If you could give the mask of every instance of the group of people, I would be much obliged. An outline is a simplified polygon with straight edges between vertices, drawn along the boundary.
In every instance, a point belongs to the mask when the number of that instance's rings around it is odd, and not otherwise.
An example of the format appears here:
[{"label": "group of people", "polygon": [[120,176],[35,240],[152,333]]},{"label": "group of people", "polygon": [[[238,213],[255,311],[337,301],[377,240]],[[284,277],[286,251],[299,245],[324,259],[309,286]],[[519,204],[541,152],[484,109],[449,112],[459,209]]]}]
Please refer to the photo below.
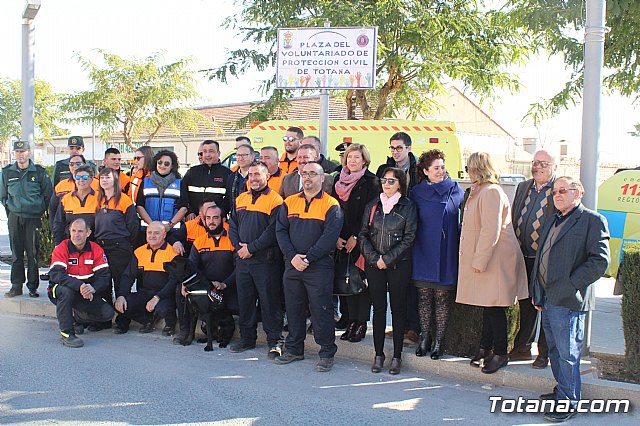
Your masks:
[{"label": "group of people", "polygon": [[[114,147],[107,150],[101,172],[83,157],[83,138],[69,137],[70,157],[57,163],[52,184],[43,168],[29,160],[29,145],[21,140],[14,143],[16,163],[2,169],[0,197],[8,213],[13,260],[8,298],[20,295],[25,281],[23,253],[28,257],[27,287],[31,297],[37,297],[36,235],[44,209],[49,208],[54,239],[48,295],[56,305],[63,343],[74,347],[83,346],[77,335],[86,327],[92,330],[111,328],[119,335],[127,332],[132,319],[142,324],[141,332],[152,332],[158,317],[165,320],[163,335],[173,335],[178,321],[181,327],[173,343],[184,344],[188,341],[184,284],[164,270],[163,263],[184,255],[224,296],[227,307],[238,316],[240,339],[229,347],[232,353],[255,349],[259,320],[267,336],[267,357],[282,365],[303,359],[308,317],[316,343],[321,346],[316,371],[330,371],[337,350],[334,328],[346,328],[340,339],[356,343],[364,338],[373,305],[374,360],[370,370],[376,374],[384,368],[387,294],[391,305],[393,350],[389,373],[400,374],[403,339],[416,334],[416,355],[440,359],[444,353],[444,341],[453,302],[483,307],[482,335],[477,354],[470,363],[489,375],[506,366],[509,360],[532,360],[531,345],[538,334],[538,353],[533,368],[545,368],[550,360],[558,385],[547,398],[580,400],[579,366],[584,315],[592,306],[592,285],[605,271],[609,260],[607,224],[603,217],[581,205],[584,189],[577,179],[556,176],[556,159],[545,150],[536,152],[532,164],[533,178],[518,185],[513,206],[499,184],[499,173],[488,153],[471,153],[466,168],[472,186],[465,192],[447,173],[444,153],[436,149],[413,156],[411,136],[401,131],[390,137],[390,157],[372,173],[369,149],[363,144],[340,144],[341,164],[332,163],[321,154],[321,141],[293,126],[283,135],[284,153],[271,145],[256,152],[247,138],[237,138],[235,154],[237,165],[232,171],[220,163],[220,144],[210,139],[199,144],[199,163],[180,176],[176,154],[165,150],[155,153],[146,145],[134,152],[135,167],[130,176],[120,170],[121,155]],[[366,279],[367,290],[339,297],[339,318],[334,287],[335,257],[348,257]],[[517,302],[520,306],[520,327],[513,350],[508,354],[506,308]],[[542,328],[536,329],[538,311],[542,311]],[[288,333],[283,340],[285,310]]]}]

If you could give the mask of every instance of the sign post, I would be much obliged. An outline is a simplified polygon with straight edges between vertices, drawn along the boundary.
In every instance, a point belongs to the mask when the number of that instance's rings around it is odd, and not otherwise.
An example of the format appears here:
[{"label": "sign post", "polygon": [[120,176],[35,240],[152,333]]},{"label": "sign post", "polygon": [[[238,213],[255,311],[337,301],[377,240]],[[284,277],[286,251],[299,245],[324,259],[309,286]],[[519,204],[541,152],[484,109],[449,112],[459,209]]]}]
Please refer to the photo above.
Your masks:
[{"label": "sign post", "polygon": [[321,90],[320,101],[320,136],[323,146],[323,154],[327,156],[328,138],[328,90],[371,89],[375,88],[375,74],[377,27],[359,27],[337,28],[329,27],[329,21],[325,21],[324,28],[284,28],[278,30],[278,46],[276,70],[276,88],[295,90]]}]

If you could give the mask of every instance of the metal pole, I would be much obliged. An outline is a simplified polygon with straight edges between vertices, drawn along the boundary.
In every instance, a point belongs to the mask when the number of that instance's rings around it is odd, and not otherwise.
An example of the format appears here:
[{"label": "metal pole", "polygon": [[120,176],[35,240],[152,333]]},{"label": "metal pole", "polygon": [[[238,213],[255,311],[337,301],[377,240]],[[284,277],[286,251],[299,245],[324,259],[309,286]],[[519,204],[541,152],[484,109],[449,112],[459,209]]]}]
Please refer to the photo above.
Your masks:
[{"label": "metal pole", "polygon": [[95,107],[92,119],[92,160],[95,164],[95,144],[96,140],[95,123]]},{"label": "metal pole", "polygon": [[33,161],[34,153],[34,107],[35,99],[34,76],[34,28],[33,19],[23,18],[22,31],[22,47],[21,102],[21,140],[28,141],[31,148],[31,158]]},{"label": "metal pole", "polygon": [[[585,195],[582,203],[588,208],[596,210],[597,205],[598,163],[599,154],[600,121],[602,86],[602,74],[604,50],[604,43],[606,30],[605,23],[606,0],[587,0],[586,5],[585,49],[583,103],[580,177],[585,189]],[[589,355],[591,339],[591,312],[587,312],[585,323],[585,329],[583,353]]]},{"label": "metal pole", "polygon": [[[319,129],[319,137],[322,143],[322,154],[326,159],[328,156],[328,147],[329,143],[328,136],[329,107],[329,94],[327,89],[321,89],[320,98],[320,107],[319,114],[320,118]],[[330,27],[330,21],[326,18],[324,22],[324,27],[326,28]]]}]

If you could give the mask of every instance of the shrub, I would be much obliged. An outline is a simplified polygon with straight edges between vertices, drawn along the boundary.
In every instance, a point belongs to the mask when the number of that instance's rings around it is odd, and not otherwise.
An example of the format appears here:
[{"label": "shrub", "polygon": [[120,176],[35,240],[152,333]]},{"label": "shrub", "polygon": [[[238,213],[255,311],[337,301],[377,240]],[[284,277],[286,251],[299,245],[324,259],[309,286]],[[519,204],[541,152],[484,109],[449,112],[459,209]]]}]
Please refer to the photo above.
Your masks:
[{"label": "shrub", "polygon": [[40,230],[38,250],[38,259],[39,267],[46,267],[50,266],[51,260],[51,256],[54,245],[51,227],[50,225],[49,214],[46,210],[42,218],[42,226]]},{"label": "shrub", "polygon": [[640,378],[640,243],[629,243],[624,245],[623,254],[623,260],[620,264],[623,294],[622,299],[622,307],[621,312],[622,316],[625,341],[625,365],[629,373],[636,378]]}]

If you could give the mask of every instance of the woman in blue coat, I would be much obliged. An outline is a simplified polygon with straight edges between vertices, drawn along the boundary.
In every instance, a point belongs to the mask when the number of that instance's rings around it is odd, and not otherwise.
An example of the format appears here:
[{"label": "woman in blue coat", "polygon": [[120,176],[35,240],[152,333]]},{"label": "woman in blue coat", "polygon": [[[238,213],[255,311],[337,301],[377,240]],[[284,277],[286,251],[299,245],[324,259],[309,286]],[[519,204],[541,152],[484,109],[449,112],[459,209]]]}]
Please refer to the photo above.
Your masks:
[{"label": "woman in blue coat", "polygon": [[[448,321],[452,302],[455,298],[455,292],[457,281],[460,228],[459,219],[459,207],[463,200],[463,190],[448,176],[444,163],[445,157],[442,151],[435,149],[421,154],[417,167],[417,177],[419,182],[412,190],[410,198],[416,205],[418,213],[418,229],[412,252],[413,258],[412,280],[418,289],[419,297],[418,306],[421,329],[421,338],[416,352],[416,356],[424,356],[431,351],[431,359],[439,359],[443,353],[442,344]],[[432,348],[431,324],[435,316],[435,340]]]}]

